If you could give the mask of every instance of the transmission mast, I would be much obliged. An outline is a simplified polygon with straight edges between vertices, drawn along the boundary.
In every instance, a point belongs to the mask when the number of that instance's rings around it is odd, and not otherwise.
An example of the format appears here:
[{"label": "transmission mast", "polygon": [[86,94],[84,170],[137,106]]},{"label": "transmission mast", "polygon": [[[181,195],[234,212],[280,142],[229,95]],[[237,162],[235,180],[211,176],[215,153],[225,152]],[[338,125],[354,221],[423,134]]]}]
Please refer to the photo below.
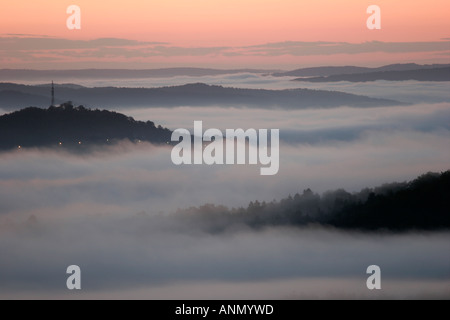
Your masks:
[{"label": "transmission mast", "polygon": [[51,106],[54,106],[55,102],[54,93],[54,84],[52,80],[51,95]]}]

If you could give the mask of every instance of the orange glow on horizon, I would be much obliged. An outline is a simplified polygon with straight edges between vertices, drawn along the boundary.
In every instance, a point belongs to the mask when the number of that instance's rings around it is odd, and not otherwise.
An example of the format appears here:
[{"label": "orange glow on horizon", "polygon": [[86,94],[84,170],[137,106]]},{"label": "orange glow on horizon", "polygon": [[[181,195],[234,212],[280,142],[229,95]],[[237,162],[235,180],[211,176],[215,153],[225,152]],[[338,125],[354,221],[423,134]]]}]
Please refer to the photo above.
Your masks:
[{"label": "orange glow on horizon", "polygon": [[[304,1],[298,0],[158,0],[153,1],[131,0],[125,1],[112,0],[107,2],[80,0],[41,0],[33,1],[17,0],[12,2],[3,1],[0,7],[2,14],[0,21],[0,29],[3,35],[12,34],[42,35],[59,38],[88,40],[102,38],[120,38],[140,41],[161,42],[174,46],[187,47],[213,47],[246,46],[289,41],[328,41],[357,43],[374,41],[395,42],[439,41],[445,38],[450,38],[450,20],[448,16],[450,5],[449,0],[414,0],[406,1],[376,0],[372,1],[350,0],[339,1],[331,0]],[[381,7],[382,30],[368,30],[366,26],[367,15],[366,10],[372,3]],[[66,26],[66,8],[74,3],[81,8],[81,30],[68,30]],[[172,63],[202,63],[205,59],[201,57],[190,56],[171,58]],[[224,63],[229,58],[219,57],[217,63]],[[315,60],[309,56],[306,60]]]},{"label": "orange glow on horizon", "polygon": [[[314,1],[280,0],[196,0],[190,1],[180,0],[146,1],[135,0],[102,2],[82,0],[59,1],[49,0],[31,1],[17,0],[13,2],[4,2],[0,7],[2,14],[0,25],[3,34],[37,34],[68,38],[87,39],[110,37],[128,38],[138,40],[168,42],[179,45],[244,45],[291,40],[296,41],[344,41],[348,42],[377,40],[384,41],[412,41],[437,40],[449,36],[450,25],[449,21],[450,3],[446,0],[428,0],[424,6],[424,0],[400,1],[379,0],[375,1],[349,0],[345,1],[321,0]],[[370,31],[365,28],[365,21],[368,16],[365,11],[369,4],[378,4],[382,11],[382,31]],[[66,28],[65,21],[68,16],[65,11],[70,4],[79,5],[82,11],[82,31],[71,31]]]}]

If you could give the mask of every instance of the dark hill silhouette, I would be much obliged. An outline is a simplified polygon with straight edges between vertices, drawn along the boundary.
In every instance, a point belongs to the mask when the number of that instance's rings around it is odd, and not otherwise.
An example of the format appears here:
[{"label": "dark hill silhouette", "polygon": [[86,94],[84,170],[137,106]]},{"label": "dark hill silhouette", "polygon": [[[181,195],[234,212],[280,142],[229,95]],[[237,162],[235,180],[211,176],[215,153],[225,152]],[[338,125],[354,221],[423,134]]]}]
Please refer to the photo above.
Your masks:
[{"label": "dark hill silhouette", "polygon": [[[260,108],[281,108],[292,109],[315,108],[327,108],[343,106],[360,107],[390,106],[403,104],[396,101],[384,99],[380,99],[334,91],[302,89],[276,90],[252,89],[243,89],[196,83],[179,86],[152,88],[128,88],[106,87],[93,88],[66,86],[57,86],[56,91],[56,103],[71,100],[78,104],[100,107],[143,107],[214,106]],[[50,101],[50,85],[44,86],[31,86],[8,83],[0,83],[0,92],[6,100],[0,99],[0,107],[10,111],[18,107],[22,108],[29,105],[29,95],[45,97]],[[8,97],[8,92],[21,92],[25,94],[23,99],[14,94],[15,100]],[[40,105],[36,103],[35,106],[46,106],[49,104]]]},{"label": "dark hill silhouette", "polygon": [[175,215],[180,218],[188,219],[196,225],[200,226],[212,233],[224,231],[228,228],[234,228],[240,224],[253,228],[261,228],[271,226],[304,226],[310,224],[317,224],[346,229],[403,231],[412,230],[450,230],[450,170],[440,174],[434,173],[425,174],[410,182],[388,184],[374,189],[365,189],[360,192],[352,194],[342,190],[327,192],[321,196],[308,189],[300,193],[282,200],[269,203],[251,202],[247,208],[229,209],[223,206],[217,206],[210,204],[197,208],[192,208],[178,211]]},{"label": "dark hill silhouette", "polygon": [[337,227],[348,228],[359,228],[372,230],[383,229],[399,230],[416,229],[432,230],[433,229],[450,229],[450,170],[441,174],[436,174],[430,173],[422,176],[413,181],[400,185],[388,186],[379,190],[383,192],[371,192],[366,201],[350,202],[344,206],[328,219],[328,223]]},{"label": "dark hill silhouette", "polygon": [[432,69],[444,67],[450,67],[450,64],[441,64],[421,65],[413,63],[406,64],[395,64],[387,65],[379,67],[372,68],[368,67],[348,66],[328,66],[318,67],[304,68],[290,71],[286,72],[275,73],[272,75],[280,77],[284,76],[297,77],[322,77],[334,75],[353,74],[357,74],[374,72],[395,71],[404,71],[415,70]]},{"label": "dark hill silhouette", "polygon": [[66,148],[77,148],[77,150],[93,145],[100,145],[112,143],[119,140],[127,139],[133,141],[145,141],[157,144],[163,144],[170,142],[171,131],[160,126],[156,127],[154,123],[150,121],[144,122],[138,121],[119,113],[102,110],[93,110],[87,109],[82,106],[75,107],[70,103],[66,103],[59,107],[52,107],[45,109],[31,107],[15,112],[0,117],[0,149],[4,150],[16,148],[37,147],[47,147],[56,146]]},{"label": "dark hill silhouette", "polygon": [[380,80],[397,81],[415,80],[418,81],[450,81],[450,67],[446,67],[444,68],[422,69],[417,70],[395,71],[387,71],[351,74],[341,74],[322,77],[298,78],[294,81],[319,82],[336,82],[340,81],[359,82],[363,82]]}]

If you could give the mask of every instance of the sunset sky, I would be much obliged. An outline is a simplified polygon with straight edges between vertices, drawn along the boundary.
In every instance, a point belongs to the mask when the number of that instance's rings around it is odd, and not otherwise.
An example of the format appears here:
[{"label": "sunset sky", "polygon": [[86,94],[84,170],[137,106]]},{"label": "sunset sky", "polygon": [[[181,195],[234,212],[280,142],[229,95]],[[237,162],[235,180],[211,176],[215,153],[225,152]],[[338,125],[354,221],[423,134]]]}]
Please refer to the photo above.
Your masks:
[{"label": "sunset sky", "polygon": [[[0,68],[34,68],[39,69],[58,68],[113,67],[170,67],[175,66],[288,68],[324,64],[357,64],[376,65],[399,62],[445,63],[450,61],[450,4],[448,0],[376,1],[346,0],[342,1],[326,0],[309,1],[291,0],[194,0],[190,1],[182,0],[147,1],[137,0],[103,2],[98,1],[74,0],[67,1],[41,0],[33,1],[17,0],[0,4]],[[369,30],[366,26],[367,6],[377,4],[381,9],[382,30]],[[81,30],[69,30],[66,26],[67,6],[77,4],[81,9]],[[98,39],[111,38],[105,42]]]},{"label": "sunset sky", "polygon": [[[225,300],[370,299],[450,299],[450,213],[448,200],[450,160],[450,0],[8,0],[0,1],[0,299],[156,299],[154,313],[176,314],[175,306],[158,300],[188,300]],[[369,30],[367,8],[376,4],[381,10],[381,29]],[[78,6],[81,11],[81,30],[68,30],[69,6]],[[374,73],[362,68],[325,68],[329,66],[377,67],[405,63],[449,65],[443,66],[395,65]],[[72,265],[81,269],[81,290],[72,290],[74,277]],[[380,273],[369,271],[378,266],[382,276],[382,290],[373,290],[371,283],[380,281]],[[322,66],[309,72],[277,72]],[[207,68],[224,70],[194,70],[188,68]],[[187,129],[191,135],[176,137]]]}]

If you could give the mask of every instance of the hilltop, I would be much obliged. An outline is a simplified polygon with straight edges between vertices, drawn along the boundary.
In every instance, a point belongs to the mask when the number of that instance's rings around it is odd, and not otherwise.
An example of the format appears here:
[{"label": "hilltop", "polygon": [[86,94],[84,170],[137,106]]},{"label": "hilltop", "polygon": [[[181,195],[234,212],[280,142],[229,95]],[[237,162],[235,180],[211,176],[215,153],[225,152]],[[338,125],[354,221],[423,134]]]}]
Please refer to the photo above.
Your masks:
[{"label": "hilltop", "polygon": [[83,148],[87,146],[110,144],[116,141],[127,139],[134,142],[145,141],[156,144],[165,144],[170,141],[171,131],[160,126],[156,127],[154,123],[150,121],[145,122],[137,121],[122,114],[105,110],[92,110],[81,106],[75,107],[70,103],[65,103],[58,107],[53,106],[46,109],[32,107],[0,116],[0,149],[5,150],[17,148],[38,147],[44,147]]}]

